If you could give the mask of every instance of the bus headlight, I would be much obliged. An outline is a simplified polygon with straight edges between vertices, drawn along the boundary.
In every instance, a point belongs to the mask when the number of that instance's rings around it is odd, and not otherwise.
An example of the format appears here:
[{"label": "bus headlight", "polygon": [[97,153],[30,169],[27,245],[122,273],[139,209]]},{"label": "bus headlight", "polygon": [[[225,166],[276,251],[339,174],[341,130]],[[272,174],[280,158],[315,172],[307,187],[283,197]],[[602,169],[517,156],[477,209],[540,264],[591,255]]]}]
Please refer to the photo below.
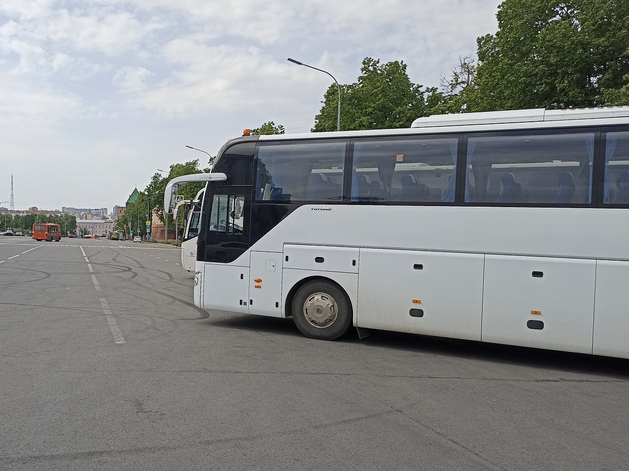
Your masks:
[{"label": "bus headlight", "polygon": [[194,276],[194,285],[195,287],[198,286],[200,280],[201,274],[201,272],[196,272]]}]

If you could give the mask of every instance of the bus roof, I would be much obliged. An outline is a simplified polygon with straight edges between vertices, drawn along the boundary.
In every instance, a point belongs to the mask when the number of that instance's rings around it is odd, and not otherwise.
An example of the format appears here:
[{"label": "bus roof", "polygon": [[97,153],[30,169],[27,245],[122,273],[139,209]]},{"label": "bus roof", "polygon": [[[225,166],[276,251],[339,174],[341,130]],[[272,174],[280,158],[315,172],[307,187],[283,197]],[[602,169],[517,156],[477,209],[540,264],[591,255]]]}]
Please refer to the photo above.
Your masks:
[{"label": "bus roof", "polygon": [[470,125],[471,124],[486,125],[506,123],[560,122],[561,121],[584,120],[611,118],[629,118],[629,106],[625,107],[619,107],[555,110],[536,109],[454,114],[435,115],[416,119],[412,124],[411,128]]},{"label": "bus roof", "polygon": [[566,127],[602,126],[620,124],[629,124],[629,106],[617,107],[595,108],[560,110],[535,109],[437,115],[415,119],[410,128],[345,131],[268,135],[255,136],[237,139],[227,142],[224,148],[236,141],[246,140],[275,141],[310,139],[365,137],[375,136],[402,135],[433,134],[453,132],[469,132],[493,130],[510,130],[543,129]]}]

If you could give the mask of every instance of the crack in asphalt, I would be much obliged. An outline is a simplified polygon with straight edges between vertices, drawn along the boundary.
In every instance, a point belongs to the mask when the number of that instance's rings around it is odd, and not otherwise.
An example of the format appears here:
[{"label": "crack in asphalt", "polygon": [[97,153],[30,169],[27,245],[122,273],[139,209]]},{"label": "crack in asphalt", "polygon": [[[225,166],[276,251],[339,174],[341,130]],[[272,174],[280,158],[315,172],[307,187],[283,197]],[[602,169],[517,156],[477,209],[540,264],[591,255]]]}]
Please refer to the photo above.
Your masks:
[{"label": "crack in asphalt", "polygon": [[10,464],[26,464],[32,462],[43,462],[84,459],[89,459],[117,455],[123,453],[129,455],[138,455],[144,453],[151,452],[185,450],[197,446],[209,446],[234,443],[245,443],[268,438],[279,438],[293,435],[298,432],[323,430],[339,426],[355,424],[370,419],[396,414],[397,410],[391,409],[389,410],[331,422],[322,424],[317,424],[300,427],[295,427],[279,432],[264,432],[243,436],[236,436],[213,439],[201,440],[192,443],[124,448],[116,450],[104,450],[82,451],[52,454],[43,454],[14,457],[8,456],[0,457],[0,463]]},{"label": "crack in asphalt", "polygon": [[[152,373],[197,374],[256,375],[299,376],[344,377],[359,377],[393,379],[458,381],[507,383],[534,384],[622,384],[629,382],[629,378],[625,379],[569,379],[565,378],[547,379],[528,379],[454,376],[377,374],[370,372],[361,373],[341,372],[316,372],[295,371],[243,370],[210,369],[206,368],[198,369],[97,369],[93,368],[88,370],[72,369],[48,369],[40,374],[57,374],[61,373],[84,374],[119,373],[133,374]],[[25,370],[17,370],[13,373],[23,373]],[[11,373],[7,370],[0,370],[4,373]]]}]

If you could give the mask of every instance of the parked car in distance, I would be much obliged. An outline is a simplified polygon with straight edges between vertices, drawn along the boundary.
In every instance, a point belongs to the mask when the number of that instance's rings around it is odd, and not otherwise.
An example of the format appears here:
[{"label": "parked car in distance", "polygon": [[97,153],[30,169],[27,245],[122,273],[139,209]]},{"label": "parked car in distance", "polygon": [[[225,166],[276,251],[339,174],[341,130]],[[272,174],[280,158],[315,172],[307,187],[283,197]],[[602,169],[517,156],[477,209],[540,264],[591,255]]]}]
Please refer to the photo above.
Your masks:
[{"label": "parked car in distance", "polygon": [[136,242],[140,242],[141,244],[142,240],[141,236],[134,236],[134,238],[133,242],[135,243]]},{"label": "parked car in distance", "polygon": [[6,231],[1,233],[1,235],[8,236],[14,236],[14,235],[13,231],[9,229],[9,230]]},{"label": "parked car in distance", "polygon": [[23,233],[19,231],[17,232],[15,232],[14,235],[17,236],[23,236]]}]

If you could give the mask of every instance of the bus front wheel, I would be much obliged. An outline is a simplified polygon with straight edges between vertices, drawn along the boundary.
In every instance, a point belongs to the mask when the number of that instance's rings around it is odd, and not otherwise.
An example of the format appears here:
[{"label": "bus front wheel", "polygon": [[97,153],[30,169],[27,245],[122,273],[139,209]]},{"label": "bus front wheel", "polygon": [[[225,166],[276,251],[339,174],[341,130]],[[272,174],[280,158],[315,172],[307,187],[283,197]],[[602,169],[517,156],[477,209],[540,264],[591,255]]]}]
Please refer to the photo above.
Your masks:
[{"label": "bus front wheel", "polygon": [[292,304],[292,314],[295,324],[302,333],[309,338],[325,340],[333,340],[344,334],[352,322],[352,311],[350,302],[345,292],[335,284],[325,281],[319,280],[309,282],[300,287],[295,294]]}]

